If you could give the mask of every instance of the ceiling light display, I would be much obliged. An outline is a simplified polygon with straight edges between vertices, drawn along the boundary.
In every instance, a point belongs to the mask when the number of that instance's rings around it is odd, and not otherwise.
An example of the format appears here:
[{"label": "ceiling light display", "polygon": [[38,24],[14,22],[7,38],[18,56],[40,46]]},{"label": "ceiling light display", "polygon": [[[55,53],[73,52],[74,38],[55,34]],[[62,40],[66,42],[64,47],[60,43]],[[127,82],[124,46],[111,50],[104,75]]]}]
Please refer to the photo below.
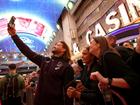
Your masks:
[{"label": "ceiling light display", "polygon": [[72,10],[71,9],[73,8],[74,4],[72,1],[69,1],[67,5],[68,9]]},{"label": "ceiling light display", "polygon": [[[0,0],[1,7],[0,10],[0,45],[3,51],[7,51],[11,51],[9,47],[8,50],[6,50],[6,46],[3,45],[4,39],[5,40],[7,40],[9,35],[8,36],[7,29],[7,24],[12,15],[16,17],[16,23],[15,21],[16,27],[16,29],[18,33],[29,33],[25,35],[27,36],[29,35],[31,39],[31,35],[36,37],[37,38],[44,40],[45,48],[48,46],[49,40],[51,40],[53,31],[57,31],[57,26],[56,28],[57,21],[65,5],[67,4],[68,0],[65,0],[65,2],[62,0]],[[5,47],[3,49],[2,45],[3,46]],[[43,48],[42,51],[44,50]],[[32,38],[34,38],[33,36]],[[13,48],[15,49],[17,48]],[[18,50],[14,50],[16,51]]]}]

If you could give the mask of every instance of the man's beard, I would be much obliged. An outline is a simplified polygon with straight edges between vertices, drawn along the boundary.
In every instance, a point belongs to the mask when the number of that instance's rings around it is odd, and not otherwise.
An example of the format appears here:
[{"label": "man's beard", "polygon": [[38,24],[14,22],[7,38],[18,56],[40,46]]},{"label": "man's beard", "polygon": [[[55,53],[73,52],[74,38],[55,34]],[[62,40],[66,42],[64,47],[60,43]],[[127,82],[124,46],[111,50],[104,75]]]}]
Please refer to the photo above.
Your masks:
[{"label": "man's beard", "polygon": [[54,48],[53,47],[52,52],[53,55],[57,54],[57,52],[56,48]]},{"label": "man's beard", "polygon": [[52,54],[55,55],[56,53],[56,51],[54,50],[52,50]]}]

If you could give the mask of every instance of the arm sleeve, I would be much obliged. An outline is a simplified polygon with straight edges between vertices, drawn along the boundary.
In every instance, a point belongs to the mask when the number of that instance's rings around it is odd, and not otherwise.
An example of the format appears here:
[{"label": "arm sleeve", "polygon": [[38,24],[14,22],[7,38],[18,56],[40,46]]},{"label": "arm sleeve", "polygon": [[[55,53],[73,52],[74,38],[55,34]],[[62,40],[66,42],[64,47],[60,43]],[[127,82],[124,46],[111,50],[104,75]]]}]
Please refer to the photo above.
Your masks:
[{"label": "arm sleeve", "polygon": [[134,87],[138,86],[140,80],[139,76],[135,73],[133,69],[132,69],[122,60],[120,56],[114,53],[106,53],[104,56],[104,60],[106,68],[106,70],[112,78],[122,78],[128,83],[131,88],[136,88]]},{"label": "arm sleeve", "polygon": [[12,38],[14,42],[21,52],[29,59],[40,67],[41,67],[41,63],[45,58],[46,60],[46,58],[40,55],[39,55],[31,50],[18,36],[19,35],[14,35],[16,36],[12,36]]},{"label": "arm sleeve", "polygon": [[74,72],[71,66],[69,65],[66,69],[66,71],[64,73],[64,93],[65,101],[65,105],[73,105],[73,99],[68,97],[66,93],[68,86],[67,88],[67,84],[69,84],[69,82],[73,81],[74,77]]}]

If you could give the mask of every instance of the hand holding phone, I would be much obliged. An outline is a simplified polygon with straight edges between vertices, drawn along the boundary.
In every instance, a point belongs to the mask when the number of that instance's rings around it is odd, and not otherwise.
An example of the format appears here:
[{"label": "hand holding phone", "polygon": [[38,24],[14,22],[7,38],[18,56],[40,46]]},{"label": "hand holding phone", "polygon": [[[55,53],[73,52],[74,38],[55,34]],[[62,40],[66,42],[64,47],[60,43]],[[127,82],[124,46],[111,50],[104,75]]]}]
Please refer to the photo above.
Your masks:
[{"label": "hand holding phone", "polygon": [[13,36],[16,35],[15,24],[16,23],[14,23],[16,18],[13,16],[12,16],[10,20],[7,25],[8,25],[7,32],[8,30],[9,35]]},{"label": "hand holding phone", "polygon": [[14,27],[15,26],[15,22],[16,18],[13,16],[12,16],[8,24],[10,27]]}]

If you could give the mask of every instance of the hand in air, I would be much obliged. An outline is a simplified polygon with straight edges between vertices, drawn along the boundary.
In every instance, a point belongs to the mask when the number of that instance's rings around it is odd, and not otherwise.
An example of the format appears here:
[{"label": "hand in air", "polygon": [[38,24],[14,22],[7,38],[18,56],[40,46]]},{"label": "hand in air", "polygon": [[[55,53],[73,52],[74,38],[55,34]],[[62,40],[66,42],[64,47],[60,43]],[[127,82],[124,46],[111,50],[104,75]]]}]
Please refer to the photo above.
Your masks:
[{"label": "hand in air", "polygon": [[11,26],[9,23],[8,25],[7,28],[8,26],[7,30],[9,34],[9,35],[13,36],[16,35],[15,25]]}]

